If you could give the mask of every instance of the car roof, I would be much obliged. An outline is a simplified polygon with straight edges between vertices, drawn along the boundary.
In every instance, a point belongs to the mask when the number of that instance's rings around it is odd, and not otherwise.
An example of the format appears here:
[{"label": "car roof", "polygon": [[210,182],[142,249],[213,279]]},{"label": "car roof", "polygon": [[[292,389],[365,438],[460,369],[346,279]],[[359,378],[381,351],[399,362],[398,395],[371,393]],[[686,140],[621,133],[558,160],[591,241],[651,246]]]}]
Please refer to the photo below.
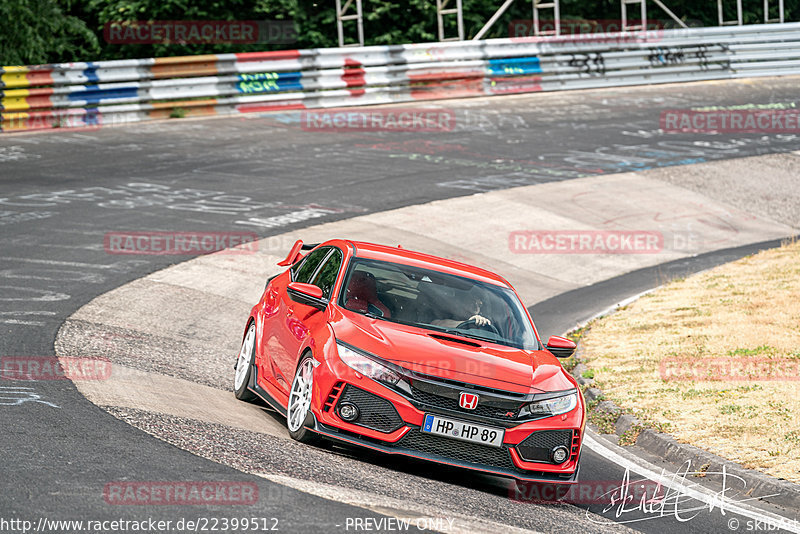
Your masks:
[{"label": "car roof", "polygon": [[355,256],[359,258],[387,261],[422,268],[427,268],[445,273],[490,283],[506,287],[510,287],[509,283],[502,277],[490,271],[470,265],[436,256],[402,248],[359,241],[346,241],[355,248]]}]

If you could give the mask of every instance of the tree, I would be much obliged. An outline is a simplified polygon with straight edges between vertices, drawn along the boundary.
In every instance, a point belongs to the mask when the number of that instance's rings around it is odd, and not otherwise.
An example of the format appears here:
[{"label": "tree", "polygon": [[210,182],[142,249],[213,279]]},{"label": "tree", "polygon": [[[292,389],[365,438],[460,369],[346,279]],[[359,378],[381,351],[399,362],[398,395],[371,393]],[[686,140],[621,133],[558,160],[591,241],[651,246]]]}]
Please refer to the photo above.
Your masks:
[{"label": "tree", "polygon": [[98,38],[81,19],[64,13],[70,9],[69,4],[63,4],[56,0],[0,0],[0,65],[27,65],[54,62],[80,61],[93,59],[99,52]]}]

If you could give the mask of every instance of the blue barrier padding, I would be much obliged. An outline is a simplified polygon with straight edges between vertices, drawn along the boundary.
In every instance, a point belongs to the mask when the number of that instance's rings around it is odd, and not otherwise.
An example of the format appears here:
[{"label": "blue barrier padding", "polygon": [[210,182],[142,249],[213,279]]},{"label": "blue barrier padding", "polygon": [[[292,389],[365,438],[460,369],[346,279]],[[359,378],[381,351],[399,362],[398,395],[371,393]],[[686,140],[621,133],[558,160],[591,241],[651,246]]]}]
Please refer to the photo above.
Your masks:
[{"label": "blue barrier padding", "polygon": [[488,61],[489,74],[493,75],[505,76],[532,74],[537,74],[542,73],[542,71],[539,57],[522,57],[524,58],[502,59],[493,59]]},{"label": "blue barrier padding", "polygon": [[299,71],[292,72],[274,72],[252,73],[241,73],[237,75],[240,81],[261,81],[270,80],[281,81],[298,80],[303,77],[303,73]]},{"label": "blue barrier padding", "polygon": [[87,68],[83,70],[83,75],[86,76],[87,80],[90,82],[96,83],[100,81],[96,71],[97,71],[97,66],[93,62],[89,62]]},{"label": "blue barrier padding", "polygon": [[108,100],[137,97],[138,91],[138,87],[129,87],[110,89],[100,89],[89,87],[84,89],[70,93],[67,96],[70,101],[84,101],[96,104]]},{"label": "blue barrier padding", "polygon": [[265,72],[267,73],[238,74],[239,81],[235,85],[238,91],[243,94],[288,91],[302,91],[303,87],[301,82],[302,72]]}]

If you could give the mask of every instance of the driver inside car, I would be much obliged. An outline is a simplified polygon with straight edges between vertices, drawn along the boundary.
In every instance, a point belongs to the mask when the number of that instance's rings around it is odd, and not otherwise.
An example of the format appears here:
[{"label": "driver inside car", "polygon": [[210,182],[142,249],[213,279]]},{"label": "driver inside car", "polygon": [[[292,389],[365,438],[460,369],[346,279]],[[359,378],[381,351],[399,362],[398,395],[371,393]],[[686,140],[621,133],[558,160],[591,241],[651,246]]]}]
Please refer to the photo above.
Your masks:
[{"label": "driver inside car", "polygon": [[468,301],[467,306],[464,307],[464,315],[468,317],[461,319],[437,319],[430,322],[432,324],[449,328],[452,327],[456,327],[462,323],[474,321],[477,327],[489,325],[493,323],[488,319],[480,314],[483,303],[481,300],[476,298]]}]

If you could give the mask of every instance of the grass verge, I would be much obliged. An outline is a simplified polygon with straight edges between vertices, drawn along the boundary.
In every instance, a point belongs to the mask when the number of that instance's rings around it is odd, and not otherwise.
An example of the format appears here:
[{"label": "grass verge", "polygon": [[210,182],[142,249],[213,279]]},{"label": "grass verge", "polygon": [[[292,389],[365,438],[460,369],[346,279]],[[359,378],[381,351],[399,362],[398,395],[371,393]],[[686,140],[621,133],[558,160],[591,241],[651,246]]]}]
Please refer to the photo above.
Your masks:
[{"label": "grass verge", "polygon": [[[800,484],[800,323],[800,243],[795,242],[668,284],[612,315],[595,320],[582,336],[583,362],[591,369],[588,373],[607,398],[626,411],[672,434],[678,441],[690,443],[751,468]],[[626,442],[636,441],[633,434]]]}]

